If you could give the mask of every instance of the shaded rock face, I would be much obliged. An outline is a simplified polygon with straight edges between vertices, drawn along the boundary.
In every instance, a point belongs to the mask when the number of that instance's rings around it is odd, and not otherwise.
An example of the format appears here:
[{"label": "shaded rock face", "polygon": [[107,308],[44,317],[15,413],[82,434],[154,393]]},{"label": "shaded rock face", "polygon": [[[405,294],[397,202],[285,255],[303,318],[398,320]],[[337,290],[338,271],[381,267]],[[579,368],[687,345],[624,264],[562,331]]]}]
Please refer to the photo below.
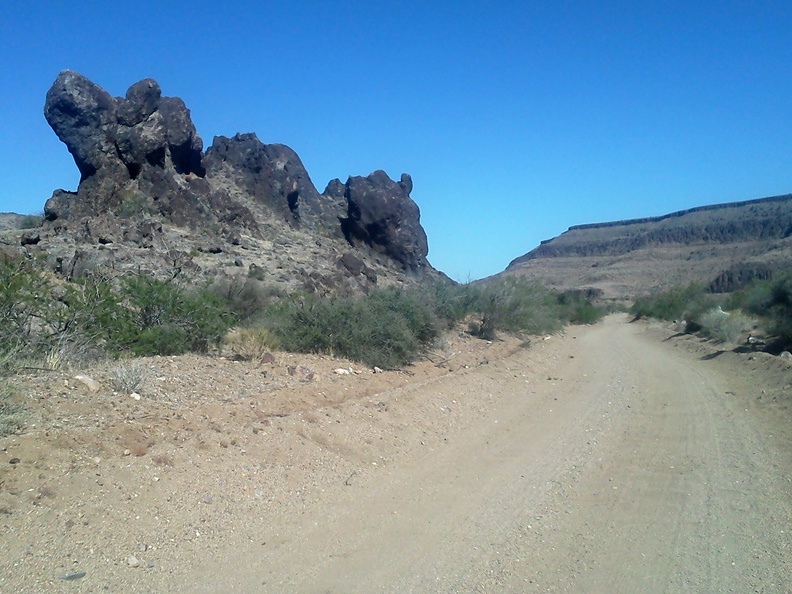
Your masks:
[{"label": "shaded rock face", "polygon": [[38,240],[26,236],[24,247],[49,254],[54,269],[69,277],[92,267],[157,271],[189,270],[196,273],[229,275],[229,270],[254,270],[256,279],[308,290],[354,294],[372,289],[373,285],[406,280],[405,272],[424,272],[441,277],[426,261],[428,248],[417,205],[409,198],[413,180],[405,173],[397,183],[380,170],[367,177],[351,177],[345,184],[335,178],[320,195],[298,155],[285,144],[263,144],[254,133],[216,137],[204,155],[202,141],[181,98],[165,97],[156,81],[147,78],[130,86],[124,98],[117,98],[75,71],[61,71],[46,96],[44,117],[73,156],[82,177],[76,192],[56,190],[44,207],[45,221]]},{"label": "shaded rock face", "polygon": [[[64,194],[57,197],[46,208],[50,221],[71,214],[93,214],[120,207],[123,200],[122,190],[139,189],[155,200],[164,199],[162,212],[171,213],[175,210],[187,211],[192,201],[186,189],[174,183],[170,172],[204,176],[201,160],[202,142],[191,120],[189,111],[180,99],[161,96],[160,86],[149,78],[130,86],[124,99],[111,97],[106,91],[76,72],[66,70],[60,73],[47,94],[44,110],[45,117],[61,141],[65,143],[81,173],[81,179],[76,200],[66,202]],[[180,219],[186,220],[191,217],[182,211]]]},{"label": "shaded rock face", "polygon": [[392,181],[384,171],[378,170],[366,177],[350,177],[346,183],[345,194],[348,204],[347,218],[342,222],[345,235],[352,245],[362,242],[400,262],[406,269],[419,270],[427,266],[428,245],[426,235],[420,224],[420,213],[418,207],[409,196],[412,189],[412,180],[408,174],[403,174],[399,182]]},{"label": "shaded rock face", "polygon": [[254,133],[236,135],[231,138],[221,136],[215,137],[213,144],[207,151],[204,160],[208,176],[213,179],[225,176],[245,194],[255,201],[268,207],[284,220],[295,225],[308,221],[314,224],[323,221],[338,226],[336,209],[331,202],[319,195],[299,157],[290,147],[280,144],[263,144]]},{"label": "shaded rock face", "polygon": [[708,288],[709,292],[716,293],[728,293],[739,290],[754,281],[773,279],[772,278],[779,270],[765,264],[756,264],[752,265],[743,263],[723,271],[709,284]]}]

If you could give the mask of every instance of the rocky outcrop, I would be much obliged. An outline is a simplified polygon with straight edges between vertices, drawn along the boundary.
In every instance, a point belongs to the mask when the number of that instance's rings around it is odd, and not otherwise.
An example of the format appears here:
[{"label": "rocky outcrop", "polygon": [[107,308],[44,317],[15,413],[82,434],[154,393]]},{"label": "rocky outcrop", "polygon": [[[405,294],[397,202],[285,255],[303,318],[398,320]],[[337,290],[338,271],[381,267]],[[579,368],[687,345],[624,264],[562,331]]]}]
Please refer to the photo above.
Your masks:
[{"label": "rocky outcrop", "polygon": [[24,248],[49,255],[53,269],[69,277],[99,265],[122,270],[187,270],[202,275],[239,273],[246,269],[251,277],[306,290],[352,293],[366,291],[378,283],[399,282],[426,274],[441,276],[426,260],[428,249],[418,207],[411,199],[412,179],[405,173],[397,183],[380,170],[366,177],[350,177],[346,183],[334,179],[320,195],[297,154],[285,144],[263,144],[254,133],[216,137],[207,152],[182,99],[163,96],[158,82],[147,78],[130,86],[124,98],[117,98],[75,71],[61,71],[47,95],[43,114],[73,156],[81,175],[77,191],[56,190],[44,206],[45,223],[38,232],[19,239]]},{"label": "rocky outcrop", "polygon": [[204,176],[201,160],[203,143],[191,120],[189,111],[180,98],[162,97],[159,85],[151,79],[140,81],[129,88],[124,99],[111,97],[106,91],[76,72],[66,70],[61,72],[47,94],[44,110],[45,117],[61,141],[65,143],[81,173],[80,184],[76,195],[57,194],[45,207],[49,220],[124,210],[129,207],[129,200],[135,197],[184,224],[193,219],[193,212],[200,197],[191,192],[186,182],[177,183],[174,174]]},{"label": "rocky outcrop", "polygon": [[713,293],[728,293],[739,290],[754,281],[771,279],[777,273],[781,271],[776,268],[763,264],[750,264],[742,263],[720,273],[709,283],[708,290]]},{"label": "rocky outcrop", "polygon": [[226,179],[249,199],[272,210],[279,218],[294,225],[307,224],[314,226],[321,221],[338,226],[338,217],[341,213],[333,203],[319,195],[299,157],[290,147],[280,144],[263,144],[254,133],[236,135],[231,138],[218,136],[207,151],[203,161],[210,179]]},{"label": "rocky outcrop", "polygon": [[344,221],[343,230],[352,245],[363,243],[389,256],[411,270],[419,270],[427,266],[428,245],[426,235],[420,224],[420,213],[418,207],[409,196],[412,189],[412,180],[408,174],[402,174],[399,182],[392,181],[385,172],[378,170],[366,177],[350,177],[346,184],[345,195],[348,202],[348,216]]}]

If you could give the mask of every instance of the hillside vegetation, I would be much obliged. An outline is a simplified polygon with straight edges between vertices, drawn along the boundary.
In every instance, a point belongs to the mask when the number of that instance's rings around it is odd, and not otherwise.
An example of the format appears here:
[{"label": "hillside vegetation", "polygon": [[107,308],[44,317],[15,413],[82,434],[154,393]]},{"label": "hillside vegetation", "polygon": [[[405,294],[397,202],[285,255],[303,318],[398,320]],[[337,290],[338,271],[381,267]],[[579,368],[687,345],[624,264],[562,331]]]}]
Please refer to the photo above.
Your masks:
[{"label": "hillside vegetation", "polygon": [[[713,294],[705,290],[704,286],[695,283],[640,297],[632,304],[631,313],[637,317],[647,317],[680,322],[686,332],[699,332],[714,340],[730,344],[740,344],[746,341],[775,352],[792,349],[792,274],[787,273],[770,280],[753,281],[740,290],[727,295]],[[757,336],[767,337],[760,340]]]},{"label": "hillside vegetation", "polygon": [[178,275],[167,282],[139,274],[116,276],[95,272],[71,281],[63,281],[39,268],[34,261],[4,255],[0,262],[0,352],[7,368],[24,361],[28,366],[53,367],[78,364],[89,358],[220,352],[225,340],[231,348],[260,341],[264,349],[281,347],[289,351],[336,354],[371,365],[391,368],[409,364],[431,347],[442,333],[458,323],[465,323],[471,334],[492,341],[500,331],[527,335],[556,331],[566,323],[595,322],[602,313],[587,300],[579,296],[554,292],[535,284],[510,279],[479,286],[439,282],[420,289],[380,288],[358,297],[322,297],[312,293],[285,293],[253,278],[220,281],[195,287]]}]

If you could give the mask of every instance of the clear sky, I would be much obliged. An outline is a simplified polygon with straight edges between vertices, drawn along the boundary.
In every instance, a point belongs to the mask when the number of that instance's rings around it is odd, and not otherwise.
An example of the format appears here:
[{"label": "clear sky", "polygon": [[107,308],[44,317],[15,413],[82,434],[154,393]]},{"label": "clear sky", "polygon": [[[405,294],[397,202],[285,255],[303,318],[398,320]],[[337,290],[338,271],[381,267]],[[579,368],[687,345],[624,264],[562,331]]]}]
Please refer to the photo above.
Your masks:
[{"label": "clear sky", "polygon": [[255,132],[262,141],[290,145],[300,156],[320,193],[329,180],[383,169],[394,179],[409,171],[429,239],[431,264],[461,281],[500,272],[511,260],[572,225],[663,214],[684,208],[792,192],[792,2],[620,1],[318,1],[46,1],[5,2],[0,32],[0,211],[39,212],[54,188],[76,189],[79,175],[71,157],[41,115],[46,92],[62,68],[76,70],[118,97],[141,78],[156,78],[166,95],[182,97],[207,148],[215,135]]}]

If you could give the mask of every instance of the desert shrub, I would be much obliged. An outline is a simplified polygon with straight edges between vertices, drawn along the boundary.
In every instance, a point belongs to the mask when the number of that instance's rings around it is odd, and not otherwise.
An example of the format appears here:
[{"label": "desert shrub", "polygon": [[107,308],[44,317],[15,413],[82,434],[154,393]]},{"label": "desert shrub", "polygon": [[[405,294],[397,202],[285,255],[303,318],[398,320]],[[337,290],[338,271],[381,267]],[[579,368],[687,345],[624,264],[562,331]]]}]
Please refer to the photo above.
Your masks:
[{"label": "desert shrub", "polygon": [[706,295],[703,285],[692,283],[686,286],[673,287],[667,290],[640,297],[636,299],[629,312],[636,318],[649,317],[665,320],[683,320],[688,322],[689,329],[693,330],[697,323],[697,318],[712,307],[712,300]]},{"label": "desert shrub", "polygon": [[470,293],[467,307],[470,315],[469,330],[473,335],[490,340],[494,338],[498,331],[517,333],[538,334],[555,331],[561,328],[562,323],[557,295],[541,285],[511,278],[507,278],[479,285],[469,285],[467,289]]},{"label": "desert shrub", "polygon": [[40,227],[44,220],[43,214],[30,214],[22,216],[19,220],[18,225],[18,229],[22,230],[26,230],[33,229]]},{"label": "desert shrub", "polygon": [[774,281],[771,290],[772,300],[769,308],[770,330],[778,339],[784,348],[792,346],[792,275],[787,275]]},{"label": "desert shrub", "polygon": [[11,346],[22,340],[28,340],[47,307],[45,303],[51,288],[51,284],[45,275],[35,269],[30,262],[21,258],[16,258],[4,254],[0,258],[0,345]]},{"label": "desert shrub", "polygon": [[238,322],[255,324],[256,318],[267,310],[270,304],[274,301],[285,298],[286,294],[280,289],[263,283],[252,276],[245,277],[237,276],[233,278],[219,278],[208,287],[209,292],[223,300]]},{"label": "desert shrub", "polygon": [[783,349],[792,347],[792,274],[785,274],[771,280],[756,281],[732,295],[731,307],[739,308],[762,319],[769,333],[776,338],[779,348]]},{"label": "desert shrub", "polygon": [[251,266],[248,271],[247,277],[252,279],[260,281],[264,281],[266,276],[265,270],[257,266]]},{"label": "desert shrub", "polygon": [[561,292],[557,298],[561,312],[561,318],[564,322],[574,324],[592,324],[602,319],[606,312],[605,309],[594,304],[591,299],[577,292]]},{"label": "desert shrub", "polygon": [[117,216],[123,218],[131,218],[143,214],[156,212],[149,205],[147,197],[142,193],[137,190],[131,189],[123,189],[115,196],[118,203],[115,209]]},{"label": "desert shrub", "polygon": [[754,320],[738,311],[728,312],[723,311],[720,307],[716,307],[705,312],[697,319],[701,327],[700,333],[705,336],[719,342],[734,344],[740,343],[755,324]]},{"label": "desert shrub", "polygon": [[363,297],[345,299],[335,298],[320,298],[309,294],[281,300],[272,304],[261,322],[278,336],[284,349],[292,351],[334,354],[383,368],[398,367],[413,361],[432,343],[438,332],[436,317],[418,299],[404,291],[392,289],[379,289]]},{"label": "desert shrub", "polygon": [[224,346],[234,354],[239,359],[250,361],[261,361],[267,353],[280,348],[280,339],[270,330],[262,326],[253,326],[245,328],[234,328],[224,338]]},{"label": "desert shrub", "polygon": [[151,368],[144,364],[138,361],[129,361],[118,364],[109,370],[109,381],[112,389],[118,392],[128,394],[139,392],[151,375]]},{"label": "desert shrub", "polygon": [[729,309],[739,309],[760,316],[767,316],[773,301],[773,282],[766,280],[752,282],[730,295],[729,304]]},{"label": "desert shrub", "polygon": [[392,288],[374,291],[361,300],[376,315],[393,316],[403,319],[409,332],[413,334],[420,344],[424,345],[432,343],[438,334],[438,319],[431,309],[416,293]]},{"label": "desert shrub", "polygon": [[438,281],[423,287],[414,290],[412,294],[425,307],[434,314],[438,322],[445,327],[450,327],[464,319],[470,313],[474,299],[469,285],[459,285],[448,282]]},{"label": "desert shrub", "polygon": [[233,324],[233,317],[222,299],[206,290],[188,290],[174,282],[167,282],[138,275],[123,279],[121,291],[124,308],[114,316],[106,318],[102,330],[106,339],[117,347],[131,351],[134,355],[175,355],[187,352],[207,352],[212,346],[218,346],[229,327]]}]

